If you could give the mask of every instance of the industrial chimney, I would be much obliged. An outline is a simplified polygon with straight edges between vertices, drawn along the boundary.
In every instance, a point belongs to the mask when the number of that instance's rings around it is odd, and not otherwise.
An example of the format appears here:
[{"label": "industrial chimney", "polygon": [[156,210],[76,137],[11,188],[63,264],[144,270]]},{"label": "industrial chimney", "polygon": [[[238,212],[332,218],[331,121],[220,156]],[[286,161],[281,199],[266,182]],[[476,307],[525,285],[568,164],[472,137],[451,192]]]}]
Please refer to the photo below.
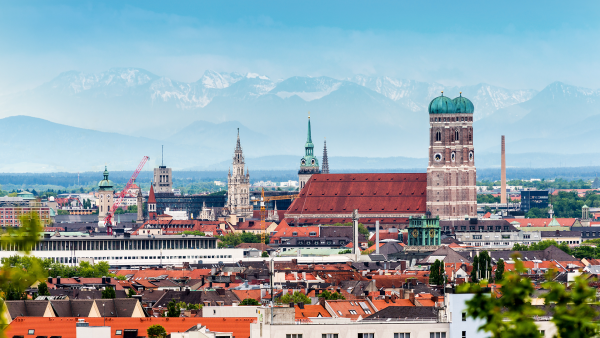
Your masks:
[{"label": "industrial chimney", "polygon": [[507,202],[506,181],[506,172],[505,151],[505,137],[503,134],[501,137],[501,204],[506,204]]}]

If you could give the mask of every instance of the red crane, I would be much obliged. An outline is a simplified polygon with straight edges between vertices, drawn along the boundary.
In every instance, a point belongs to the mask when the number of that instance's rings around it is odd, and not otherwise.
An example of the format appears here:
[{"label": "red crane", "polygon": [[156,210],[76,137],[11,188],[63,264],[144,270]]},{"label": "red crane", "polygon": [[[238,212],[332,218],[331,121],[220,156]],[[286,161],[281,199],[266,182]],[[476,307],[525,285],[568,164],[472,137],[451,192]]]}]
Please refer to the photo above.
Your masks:
[{"label": "red crane", "polygon": [[135,180],[141,171],[143,167],[149,159],[148,155],[144,157],[131,177],[127,183],[125,187],[120,193],[117,200],[110,209],[109,213],[105,216],[104,223],[107,228],[107,234],[111,237],[113,233],[112,228],[112,218],[115,212],[122,202],[125,196]]}]

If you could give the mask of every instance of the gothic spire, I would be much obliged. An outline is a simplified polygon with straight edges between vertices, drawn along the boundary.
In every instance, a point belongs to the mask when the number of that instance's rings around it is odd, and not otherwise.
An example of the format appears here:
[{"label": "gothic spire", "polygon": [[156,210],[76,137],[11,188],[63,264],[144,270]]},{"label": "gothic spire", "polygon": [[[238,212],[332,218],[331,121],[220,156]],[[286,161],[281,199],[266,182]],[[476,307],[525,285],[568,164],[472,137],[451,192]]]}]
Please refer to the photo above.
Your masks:
[{"label": "gothic spire", "polygon": [[324,146],[322,162],[322,173],[325,174],[329,174],[328,157],[327,153],[326,140],[324,142]]},{"label": "gothic spire", "polygon": [[234,150],[239,151],[237,150],[241,151],[242,150],[241,148],[240,139],[239,132],[239,128],[237,128],[237,140],[236,149]]},{"label": "gothic spire", "polygon": [[312,144],[311,129],[310,117],[310,113],[309,112],[308,121],[308,129],[307,140],[307,144]]}]

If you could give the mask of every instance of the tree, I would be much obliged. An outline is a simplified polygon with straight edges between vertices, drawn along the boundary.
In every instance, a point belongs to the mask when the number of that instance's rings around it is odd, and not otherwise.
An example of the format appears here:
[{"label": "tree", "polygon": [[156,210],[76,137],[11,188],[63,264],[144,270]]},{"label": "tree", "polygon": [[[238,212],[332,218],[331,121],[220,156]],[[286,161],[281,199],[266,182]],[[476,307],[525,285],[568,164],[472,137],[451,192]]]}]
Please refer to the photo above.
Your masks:
[{"label": "tree", "polygon": [[50,296],[50,295],[47,284],[46,282],[41,282],[38,286],[38,295],[41,296]]},{"label": "tree", "polygon": [[164,327],[160,325],[156,324],[149,327],[148,326],[147,333],[147,337],[150,338],[164,338],[168,335]]},{"label": "tree", "polygon": [[472,270],[470,275],[472,284],[473,283],[478,283],[478,270],[477,272],[479,265],[478,260],[478,256],[476,255],[473,259]]},{"label": "tree", "polygon": [[248,306],[257,306],[261,304],[255,299],[251,298],[247,298],[241,301],[239,305]]},{"label": "tree", "polygon": [[286,294],[277,299],[277,303],[281,304],[292,303],[290,302],[299,303],[310,304],[310,298],[308,297],[304,294],[298,291],[296,291],[292,294]]},{"label": "tree", "polygon": [[[522,275],[525,271],[522,261],[515,254],[515,271],[507,271],[500,282],[502,297],[491,296],[485,289],[476,284],[465,284],[459,288],[459,292],[471,292],[475,295],[466,302],[468,316],[480,319],[485,323],[478,329],[490,333],[492,338],[536,338],[541,336],[534,321],[535,316],[541,315],[545,313],[531,304],[531,296],[534,290],[532,281]],[[552,316],[552,321],[556,326],[558,333],[555,337],[583,338],[596,336],[598,327],[594,321],[598,314],[592,305],[595,301],[596,290],[588,285],[589,281],[581,276],[576,277],[575,282],[567,289],[566,285],[553,281],[555,273],[551,271],[545,275],[548,282],[544,282],[541,286],[550,291],[543,296],[547,309]]]},{"label": "tree", "polygon": [[114,288],[112,287],[107,287],[103,290],[102,291],[102,299],[112,299],[116,298],[116,293]]},{"label": "tree", "polygon": [[173,299],[168,303],[167,307],[167,311],[166,316],[169,317],[180,317],[180,309],[174,299]]},{"label": "tree", "polygon": [[432,285],[438,285],[436,286],[444,285],[444,262],[437,259],[436,260],[430,267],[429,284]]},{"label": "tree", "polygon": [[132,296],[137,294],[135,290],[133,288],[129,288],[128,293],[127,291],[127,296],[128,298],[132,298]]},{"label": "tree", "polygon": [[524,272],[523,264],[520,260],[515,259],[515,271],[509,271],[501,282],[501,286],[502,297],[491,296],[487,291],[478,284],[473,283],[469,284],[465,284],[459,288],[459,292],[467,292],[474,293],[473,297],[466,302],[468,316],[485,321],[483,325],[478,330],[487,332],[494,338],[536,338],[540,337],[540,333],[534,321],[534,316],[542,314],[542,311],[538,309],[530,303],[529,299],[534,290],[533,286],[530,280],[521,276],[520,272]]},{"label": "tree", "polygon": [[502,281],[505,268],[505,264],[503,259],[499,259],[499,260],[496,267],[495,276],[495,281],[497,282]]},{"label": "tree", "polygon": [[323,298],[326,300],[345,300],[345,297],[336,291],[336,292],[331,293],[330,291],[326,290],[319,295],[319,298]]},{"label": "tree", "polygon": [[[29,258],[25,260],[27,267],[11,265],[11,259],[4,259],[0,271],[0,293],[4,295],[4,299],[0,299],[0,308],[4,308],[4,300],[9,300],[9,294],[14,295],[10,297],[26,296],[25,290],[37,281],[45,278],[47,270],[41,264],[42,260],[27,256],[35,245],[39,239],[39,233],[44,229],[37,212],[32,212],[20,216],[21,227],[12,227],[0,232],[0,249],[7,250],[9,246],[16,246],[17,250]],[[7,324],[4,316],[0,316],[0,324],[3,328]]]},{"label": "tree", "polygon": [[267,251],[263,251],[261,255],[261,257],[267,258],[268,256],[269,258],[269,255]]}]

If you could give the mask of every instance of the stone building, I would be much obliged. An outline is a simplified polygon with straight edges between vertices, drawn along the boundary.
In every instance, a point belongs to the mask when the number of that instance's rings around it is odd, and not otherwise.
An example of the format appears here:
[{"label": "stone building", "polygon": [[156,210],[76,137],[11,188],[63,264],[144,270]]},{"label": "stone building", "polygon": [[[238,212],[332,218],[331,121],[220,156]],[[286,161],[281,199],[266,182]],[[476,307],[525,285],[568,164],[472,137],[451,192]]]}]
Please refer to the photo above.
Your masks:
[{"label": "stone building", "polygon": [[105,170],[103,174],[104,178],[98,184],[98,212],[99,210],[98,219],[99,221],[103,221],[106,216],[109,212],[114,202],[114,188],[113,182],[108,179],[109,173],[105,165]]},{"label": "stone building", "polygon": [[155,193],[172,193],[172,168],[168,168],[162,165],[157,168],[154,168],[154,176],[152,185],[153,185]]},{"label": "stone building", "polygon": [[138,223],[142,223],[144,222],[143,207],[143,198],[141,189],[142,188],[138,189],[138,193],[136,197],[137,211],[137,218],[136,222]]},{"label": "stone building", "polygon": [[227,206],[231,214],[234,214],[240,217],[250,217],[254,211],[250,203],[250,192],[249,171],[245,169],[245,163],[238,130],[237,142],[233,158],[233,175],[230,169],[228,176],[228,197]]},{"label": "stone building", "polygon": [[429,106],[430,130],[429,162],[427,170],[427,209],[434,217],[438,216],[442,219],[461,219],[477,216],[476,183],[476,172],[474,156],[473,135],[473,117],[474,107],[471,101],[461,95],[453,100],[444,96],[442,91],[442,95],[432,100]]},{"label": "stone building", "polygon": [[319,174],[320,172],[318,160],[314,154],[314,145],[312,142],[311,132],[310,115],[308,118],[308,126],[307,141],[305,145],[305,155],[301,160],[301,164],[300,169],[298,173],[299,179],[299,190],[302,190],[306,183],[310,178],[314,174]]}]

